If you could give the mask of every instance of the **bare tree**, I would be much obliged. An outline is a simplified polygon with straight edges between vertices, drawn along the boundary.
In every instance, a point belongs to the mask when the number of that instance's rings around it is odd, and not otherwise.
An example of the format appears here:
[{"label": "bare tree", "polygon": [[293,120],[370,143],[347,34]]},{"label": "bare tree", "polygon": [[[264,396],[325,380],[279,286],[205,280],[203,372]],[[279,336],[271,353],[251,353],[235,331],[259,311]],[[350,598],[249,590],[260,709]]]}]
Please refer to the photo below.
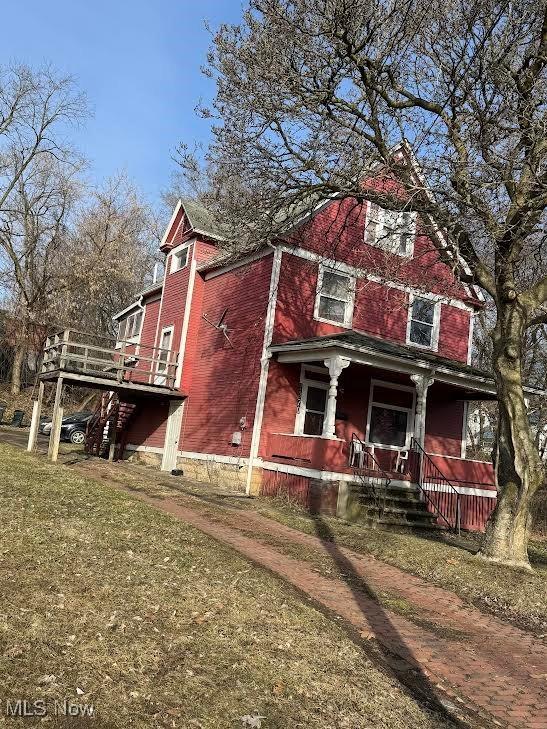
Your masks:
[{"label": "bare tree", "polygon": [[[52,156],[36,157],[19,176],[0,219],[0,244],[3,254],[0,258],[0,282],[15,326],[11,327],[11,341],[14,347],[11,381],[11,393],[18,394],[21,386],[21,369],[26,353],[38,351],[54,309],[60,281],[59,275],[65,259],[64,254],[68,245],[67,226],[80,186],[77,177],[78,168],[75,163],[68,165]],[[18,165],[17,160],[13,160],[13,169]]]},{"label": "bare tree", "polygon": [[[530,528],[530,500],[544,478],[543,468],[528,420],[523,388],[523,344],[528,327],[544,325],[547,319],[547,269],[545,253],[545,213],[547,198],[546,82],[547,78],[547,8],[545,0],[370,0],[252,0],[240,26],[221,26],[210,52],[207,73],[217,81],[217,95],[212,109],[204,112],[218,119],[208,161],[214,189],[211,201],[242,238],[259,243],[288,234],[297,211],[332,196],[371,201],[393,211],[415,210],[433,241],[438,259],[450,266],[462,282],[481,288],[495,305],[495,319],[490,335],[499,406],[496,469],[499,498],[480,553],[488,559],[528,567],[527,545]],[[389,178],[398,179],[403,191],[394,195],[384,183]],[[373,170],[378,183],[362,186]],[[396,155],[393,148],[403,140],[405,144]],[[415,155],[421,175],[410,163]]]},{"label": "bare tree", "polygon": [[106,181],[103,186],[92,191],[76,214],[62,276],[62,294],[58,300],[58,320],[97,334],[113,334],[112,316],[136,296],[152,273],[157,247],[157,229],[151,209],[123,174]]},{"label": "bare tree", "polygon": [[45,324],[58,264],[57,256],[61,247],[68,215],[75,198],[75,179],[82,163],[64,139],[68,124],[79,122],[86,114],[85,99],[77,91],[71,79],[58,76],[50,68],[34,71],[23,65],[0,68],[0,280],[3,296],[9,300],[18,325],[13,332],[15,348],[11,388],[13,393],[19,393],[22,360],[39,324]]}]

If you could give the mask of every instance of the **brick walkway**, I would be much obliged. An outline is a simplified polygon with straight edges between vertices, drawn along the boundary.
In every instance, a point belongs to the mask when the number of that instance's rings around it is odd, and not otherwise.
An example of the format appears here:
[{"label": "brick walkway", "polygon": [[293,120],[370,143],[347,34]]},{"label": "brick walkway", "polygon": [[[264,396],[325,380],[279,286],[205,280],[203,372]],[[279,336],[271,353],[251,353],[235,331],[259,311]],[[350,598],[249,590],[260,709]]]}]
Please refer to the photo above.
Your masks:
[{"label": "brick walkway", "polygon": [[[373,645],[379,646],[386,664],[402,682],[417,685],[430,700],[449,698],[456,704],[461,703],[486,719],[486,726],[497,725],[530,729],[547,729],[547,654],[545,642],[465,603],[456,595],[376,559],[336,545],[325,522],[317,517],[317,537],[305,534],[248,510],[220,509],[208,515],[168,498],[153,498],[141,492],[124,488],[119,481],[113,483],[105,472],[104,479],[160,510],[167,512],[236,550],[249,559],[273,572],[311,598],[314,602],[340,617],[366,640],[374,638]],[[324,559],[328,558],[339,574],[331,577],[319,573],[312,562],[286,555],[277,544],[287,545],[296,554],[300,546]],[[377,591],[401,598],[414,609],[407,617],[384,606],[374,597]],[[84,475],[90,475],[85,464],[78,464]]]},{"label": "brick walkway", "polygon": [[[346,621],[365,639],[375,639],[389,668],[400,678],[415,685],[431,700],[446,703],[445,697],[464,705],[486,720],[486,724],[535,729],[547,729],[547,655],[544,642],[464,603],[458,596],[375,559],[338,546],[331,541],[327,525],[318,517],[318,536],[307,535],[250,511],[223,509],[218,520],[169,499],[157,499],[132,491],[133,495],[195,527],[281,577],[307,595],[320,605]],[[318,556],[328,557],[337,568],[338,576],[325,577],[308,561],[295,558],[260,540],[273,539],[285,545],[315,550]],[[376,590],[398,596],[413,608],[410,619],[381,605],[374,597]]]}]

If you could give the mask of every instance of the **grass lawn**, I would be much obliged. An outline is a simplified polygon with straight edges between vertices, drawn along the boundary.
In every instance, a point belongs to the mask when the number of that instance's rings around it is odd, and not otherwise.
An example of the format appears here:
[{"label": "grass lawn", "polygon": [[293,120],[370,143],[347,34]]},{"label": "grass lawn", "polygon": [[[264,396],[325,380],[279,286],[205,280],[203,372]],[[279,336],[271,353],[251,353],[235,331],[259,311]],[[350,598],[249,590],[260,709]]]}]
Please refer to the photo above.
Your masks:
[{"label": "grass lawn", "polygon": [[[456,544],[411,534],[390,532],[368,528],[358,524],[346,524],[338,519],[322,517],[338,544],[368,554],[455,592],[465,600],[507,621],[540,635],[547,634],[547,540],[531,540],[529,551],[534,573],[487,563],[473,555],[480,542],[480,535],[465,536]],[[312,534],[317,534],[317,522],[310,514],[279,499],[274,500],[265,498],[245,499],[215,498],[218,488],[195,484],[161,474],[157,470],[129,464],[117,464],[109,472],[107,464],[103,462],[96,466],[107,473],[111,480],[120,480],[124,485],[155,495],[185,500],[192,496],[193,507],[205,509],[212,516],[222,519],[223,506],[251,509],[296,529]]]},{"label": "grass lawn", "polygon": [[[255,712],[264,716],[263,729],[297,727],[364,729],[368,727],[413,727],[424,729],[451,726],[407,695],[398,684],[375,667],[337,625],[300,599],[288,586],[197,531],[104,484],[82,477],[66,466],[52,466],[11,446],[0,445],[0,595],[0,698],[55,701],[69,700],[94,704],[95,718],[76,722],[96,727],[242,727],[241,717]],[[75,721],[50,718],[49,726],[76,726]],[[18,722],[0,715],[0,724]]]}]

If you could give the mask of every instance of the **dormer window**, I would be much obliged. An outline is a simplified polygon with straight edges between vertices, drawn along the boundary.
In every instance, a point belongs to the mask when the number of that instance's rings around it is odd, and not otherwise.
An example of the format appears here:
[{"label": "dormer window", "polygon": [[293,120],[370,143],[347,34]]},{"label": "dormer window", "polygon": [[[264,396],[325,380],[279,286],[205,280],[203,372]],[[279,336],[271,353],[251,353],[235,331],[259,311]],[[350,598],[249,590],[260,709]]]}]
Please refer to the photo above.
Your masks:
[{"label": "dormer window", "polygon": [[182,269],[187,266],[189,259],[189,246],[173,251],[171,255],[171,262],[170,273],[174,273]]},{"label": "dormer window", "polygon": [[318,320],[336,324],[343,326],[350,327],[352,322],[355,287],[355,278],[345,273],[320,265],[316,297],[314,316]]},{"label": "dormer window", "polygon": [[380,248],[388,252],[404,257],[411,257],[413,253],[416,224],[416,213],[408,211],[393,211],[385,209],[373,203],[368,203],[367,221],[365,233],[365,243]]},{"label": "dormer window", "polygon": [[407,332],[407,343],[429,349],[436,350],[438,345],[439,326],[440,314],[440,302],[427,298],[415,296],[411,299]]}]

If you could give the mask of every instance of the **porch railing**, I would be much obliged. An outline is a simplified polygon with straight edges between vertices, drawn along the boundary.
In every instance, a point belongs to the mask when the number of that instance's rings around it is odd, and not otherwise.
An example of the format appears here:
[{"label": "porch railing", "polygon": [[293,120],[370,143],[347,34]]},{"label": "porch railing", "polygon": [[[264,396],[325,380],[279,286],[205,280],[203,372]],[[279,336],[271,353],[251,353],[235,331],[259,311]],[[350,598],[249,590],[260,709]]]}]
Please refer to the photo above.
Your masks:
[{"label": "porch railing", "polygon": [[43,375],[57,370],[91,376],[123,383],[131,382],[159,386],[170,389],[175,389],[178,364],[178,353],[171,350],[129,341],[118,341],[114,338],[67,329],[47,337],[44,350],[41,371]]},{"label": "porch railing", "polygon": [[378,511],[379,517],[382,518],[385,508],[386,493],[391,481],[390,477],[383,470],[364,442],[353,432],[350,447],[350,454],[349,463],[354,473],[358,478],[365,490],[372,498]]},{"label": "porch railing", "polygon": [[452,531],[460,535],[461,527],[461,495],[453,484],[440,470],[431,458],[415,438],[411,438],[409,461],[409,467],[413,482],[417,485],[426,503],[430,505],[441,522]]}]

